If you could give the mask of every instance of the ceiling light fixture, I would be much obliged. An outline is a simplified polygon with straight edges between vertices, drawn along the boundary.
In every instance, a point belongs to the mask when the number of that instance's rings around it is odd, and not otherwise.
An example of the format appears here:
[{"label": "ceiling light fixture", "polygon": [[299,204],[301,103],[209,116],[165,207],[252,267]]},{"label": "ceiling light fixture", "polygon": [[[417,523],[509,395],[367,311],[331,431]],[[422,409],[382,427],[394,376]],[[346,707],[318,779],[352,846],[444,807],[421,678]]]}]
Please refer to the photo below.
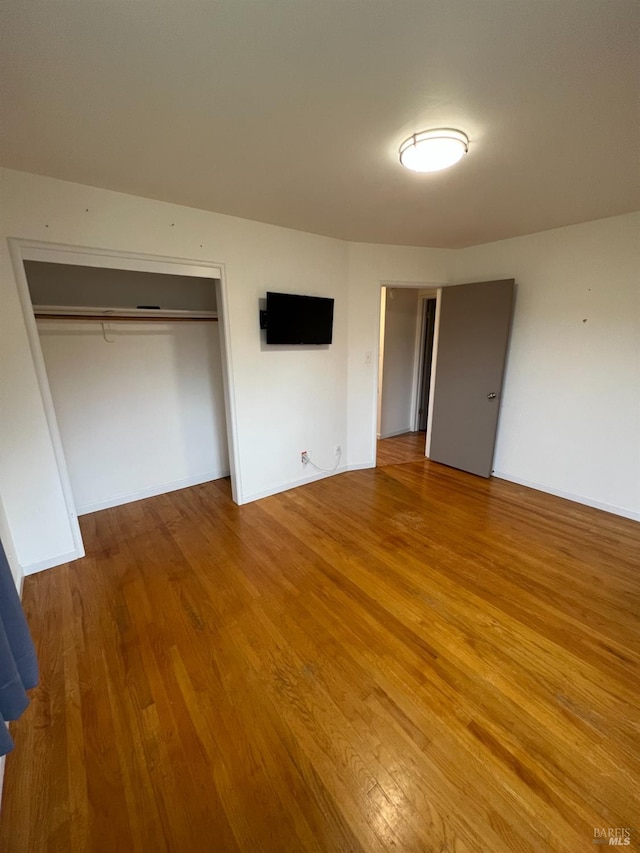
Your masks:
[{"label": "ceiling light fixture", "polygon": [[440,128],[414,134],[403,142],[399,151],[401,165],[411,170],[418,172],[432,172],[445,169],[456,163],[468,152],[469,140],[465,133],[458,130],[446,128]]}]

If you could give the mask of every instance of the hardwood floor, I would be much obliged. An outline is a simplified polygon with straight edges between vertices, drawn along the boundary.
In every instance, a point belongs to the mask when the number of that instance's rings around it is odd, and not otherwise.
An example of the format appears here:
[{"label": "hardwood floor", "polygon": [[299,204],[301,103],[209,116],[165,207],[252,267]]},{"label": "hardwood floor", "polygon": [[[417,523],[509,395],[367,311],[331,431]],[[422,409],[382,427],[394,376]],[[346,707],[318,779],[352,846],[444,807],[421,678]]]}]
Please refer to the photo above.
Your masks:
[{"label": "hardwood floor", "polygon": [[377,454],[376,463],[379,468],[389,465],[421,461],[425,460],[425,452],[426,436],[425,432],[412,432],[377,441]]},{"label": "hardwood floor", "polygon": [[18,747],[8,758],[0,834],[0,850],[12,853],[51,851],[278,851],[493,851],[592,851],[594,828],[632,828],[630,850],[640,847],[639,565],[640,524],[499,481],[485,480],[423,461],[343,474],[239,508],[230,501],[228,482],[222,480],[82,518],[87,558],[25,579],[24,602],[39,652],[43,678],[24,717],[11,727]]}]

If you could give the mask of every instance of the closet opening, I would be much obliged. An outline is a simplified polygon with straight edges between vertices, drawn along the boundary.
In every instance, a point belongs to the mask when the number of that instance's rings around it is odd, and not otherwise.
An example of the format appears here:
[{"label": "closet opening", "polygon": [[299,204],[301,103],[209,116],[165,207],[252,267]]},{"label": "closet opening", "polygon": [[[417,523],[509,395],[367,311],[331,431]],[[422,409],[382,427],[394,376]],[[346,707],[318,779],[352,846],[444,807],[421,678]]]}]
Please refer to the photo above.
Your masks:
[{"label": "closet opening", "polygon": [[22,296],[30,341],[78,554],[84,554],[77,516],[229,476],[235,493],[230,430],[227,353],[225,348],[223,268],[216,266],[142,256],[125,257],[79,250],[75,253],[40,247],[21,247]]}]

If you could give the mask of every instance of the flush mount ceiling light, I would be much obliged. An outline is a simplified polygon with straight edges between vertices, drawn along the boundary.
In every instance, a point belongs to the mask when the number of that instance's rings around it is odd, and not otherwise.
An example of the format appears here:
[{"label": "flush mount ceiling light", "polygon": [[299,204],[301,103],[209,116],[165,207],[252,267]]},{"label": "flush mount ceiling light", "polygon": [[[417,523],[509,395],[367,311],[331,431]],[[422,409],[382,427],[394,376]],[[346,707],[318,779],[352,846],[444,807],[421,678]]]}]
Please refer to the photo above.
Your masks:
[{"label": "flush mount ceiling light", "polygon": [[403,142],[399,151],[401,164],[411,170],[418,172],[432,172],[445,169],[456,163],[467,153],[469,145],[469,139],[462,131],[446,128],[440,128],[414,134]]}]

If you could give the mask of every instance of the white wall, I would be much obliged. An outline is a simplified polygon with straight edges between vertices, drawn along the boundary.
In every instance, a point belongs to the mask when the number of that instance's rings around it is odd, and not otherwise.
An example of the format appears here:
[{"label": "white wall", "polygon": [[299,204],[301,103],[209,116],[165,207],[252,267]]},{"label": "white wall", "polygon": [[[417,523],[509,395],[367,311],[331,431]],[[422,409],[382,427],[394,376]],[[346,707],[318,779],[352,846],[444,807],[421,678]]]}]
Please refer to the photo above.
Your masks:
[{"label": "white wall", "polygon": [[382,388],[378,432],[381,438],[407,433],[412,429],[413,414],[412,407],[414,387],[418,377],[414,376],[416,333],[418,315],[419,289],[387,288],[385,317]]},{"label": "white wall", "polygon": [[517,286],[515,312],[494,465],[497,475],[635,518],[640,518],[640,214],[631,214],[457,251],[454,276],[457,283],[515,277]]},{"label": "white wall", "polygon": [[48,377],[78,515],[229,474],[219,337],[217,323],[115,323],[107,343],[99,323],[44,321],[37,323]]},{"label": "white wall", "polygon": [[[21,566],[63,560],[75,547],[19,302],[15,277],[9,258],[6,236],[63,244],[192,259],[225,264],[229,337],[237,447],[236,472],[237,497],[242,501],[320,476],[300,464],[300,450],[311,448],[318,464],[326,468],[333,464],[333,446],[339,443],[347,454],[347,245],[339,241],[258,223],[9,170],[1,170],[2,222],[0,241],[0,488]],[[258,301],[268,289],[333,297],[336,301],[333,346],[280,350],[263,346],[258,319]]]}]

